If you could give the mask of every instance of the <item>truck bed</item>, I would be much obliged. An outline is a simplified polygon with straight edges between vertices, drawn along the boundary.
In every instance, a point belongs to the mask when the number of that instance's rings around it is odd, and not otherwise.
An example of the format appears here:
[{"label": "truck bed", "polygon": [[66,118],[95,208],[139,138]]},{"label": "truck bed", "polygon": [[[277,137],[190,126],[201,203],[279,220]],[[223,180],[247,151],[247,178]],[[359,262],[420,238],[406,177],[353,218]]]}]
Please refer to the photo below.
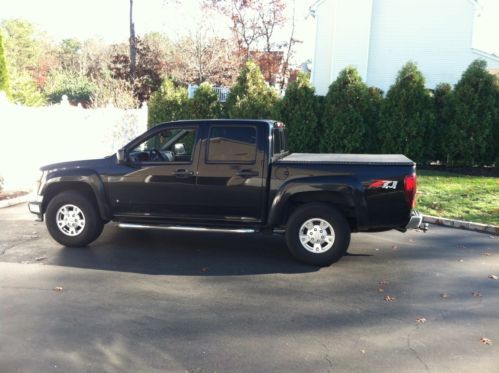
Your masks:
[{"label": "truck bed", "polygon": [[396,165],[413,166],[415,163],[404,155],[398,154],[324,154],[302,153],[293,153],[286,156],[277,161],[277,163],[310,163],[333,164],[354,164],[377,165]]}]

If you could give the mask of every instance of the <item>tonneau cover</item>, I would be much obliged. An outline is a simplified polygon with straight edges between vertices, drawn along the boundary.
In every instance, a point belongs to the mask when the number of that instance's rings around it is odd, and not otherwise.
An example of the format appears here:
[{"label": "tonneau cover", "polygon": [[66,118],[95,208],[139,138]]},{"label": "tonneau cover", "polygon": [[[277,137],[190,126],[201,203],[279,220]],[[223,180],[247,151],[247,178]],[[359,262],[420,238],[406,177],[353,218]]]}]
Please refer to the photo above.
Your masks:
[{"label": "tonneau cover", "polygon": [[402,165],[411,166],[415,164],[412,160],[401,154],[324,154],[302,153],[293,153],[280,159],[277,163],[284,163],[288,162],[293,163],[312,163],[335,164],[358,164],[381,165]]}]

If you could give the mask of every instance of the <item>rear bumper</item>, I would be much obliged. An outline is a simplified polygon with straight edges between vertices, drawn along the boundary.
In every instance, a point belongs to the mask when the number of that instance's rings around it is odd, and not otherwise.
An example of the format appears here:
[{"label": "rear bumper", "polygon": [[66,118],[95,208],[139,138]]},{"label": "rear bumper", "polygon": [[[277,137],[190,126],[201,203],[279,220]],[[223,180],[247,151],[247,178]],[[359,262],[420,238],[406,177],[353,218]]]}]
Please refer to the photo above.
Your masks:
[{"label": "rear bumper", "polygon": [[405,227],[406,231],[408,229],[420,229],[424,231],[428,230],[428,224],[423,222],[423,215],[416,210],[411,211],[411,215],[410,219],[408,223]]}]

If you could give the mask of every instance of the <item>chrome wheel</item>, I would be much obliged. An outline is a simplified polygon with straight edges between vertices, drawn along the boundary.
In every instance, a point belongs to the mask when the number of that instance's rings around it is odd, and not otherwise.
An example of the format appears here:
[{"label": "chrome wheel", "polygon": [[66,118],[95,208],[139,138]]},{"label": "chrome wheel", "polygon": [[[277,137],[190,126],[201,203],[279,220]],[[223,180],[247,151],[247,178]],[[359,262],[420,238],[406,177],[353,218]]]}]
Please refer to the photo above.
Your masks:
[{"label": "chrome wheel", "polygon": [[56,222],[59,229],[62,233],[68,236],[76,236],[80,234],[83,230],[85,226],[85,216],[80,208],[74,205],[70,204],[66,204],[59,208],[56,215]]},{"label": "chrome wheel", "polygon": [[303,223],[300,228],[299,233],[300,242],[305,249],[312,253],[319,254],[326,252],[333,246],[335,239],[335,235],[333,227],[326,220],[319,218],[312,218]]}]

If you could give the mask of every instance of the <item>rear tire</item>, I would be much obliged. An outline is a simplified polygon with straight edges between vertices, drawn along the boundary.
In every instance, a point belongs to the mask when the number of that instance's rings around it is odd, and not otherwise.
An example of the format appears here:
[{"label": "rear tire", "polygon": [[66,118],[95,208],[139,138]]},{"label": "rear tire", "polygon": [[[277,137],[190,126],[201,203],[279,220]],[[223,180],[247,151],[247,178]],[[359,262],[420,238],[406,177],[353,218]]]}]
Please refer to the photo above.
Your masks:
[{"label": "rear tire", "polygon": [[289,250],[294,257],[303,263],[320,266],[327,266],[339,260],[346,252],[349,246],[351,233],[349,224],[342,213],[333,207],[322,204],[314,204],[305,205],[300,207],[292,214],[288,220],[286,230],[286,239]]},{"label": "rear tire", "polygon": [[72,247],[85,247],[99,237],[103,228],[103,222],[99,215],[97,207],[91,199],[80,193],[73,191],[67,191],[56,195],[49,203],[46,212],[46,226],[51,236],[59,243],[65,246]]}]

